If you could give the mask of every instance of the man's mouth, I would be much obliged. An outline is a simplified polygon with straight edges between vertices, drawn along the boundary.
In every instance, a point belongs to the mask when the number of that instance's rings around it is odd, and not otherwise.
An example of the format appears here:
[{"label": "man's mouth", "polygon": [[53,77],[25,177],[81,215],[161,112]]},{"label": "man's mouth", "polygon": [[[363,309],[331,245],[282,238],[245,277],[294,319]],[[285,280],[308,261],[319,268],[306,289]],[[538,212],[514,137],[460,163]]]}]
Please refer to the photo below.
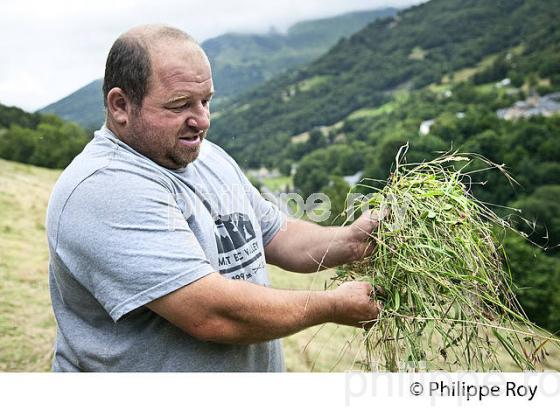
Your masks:
[{"label": "man's mouth", "polygon": [[201,143],[201,138],[202,134],[195,134],[197,135],[181,137],[180,136],[179,140],[182,145],[191,146],[191,147],[196,146]]}]

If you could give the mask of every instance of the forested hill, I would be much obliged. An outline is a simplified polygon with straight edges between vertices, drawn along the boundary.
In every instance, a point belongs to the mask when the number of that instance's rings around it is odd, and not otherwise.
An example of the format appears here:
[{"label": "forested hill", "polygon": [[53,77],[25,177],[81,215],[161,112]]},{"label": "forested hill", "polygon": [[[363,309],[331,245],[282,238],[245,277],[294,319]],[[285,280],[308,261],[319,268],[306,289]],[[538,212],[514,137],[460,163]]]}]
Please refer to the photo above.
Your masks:
[{"label": "forested hill", "polygon": [[220,111],[212,126],[211,136],[245,166],[276,165],[273,159],[281,159],[291,137],[319,126],[331,125],[343,120],[352,112],[364,107],[374,108],[388,101],[392,91],[418,89],[441,80],[446,75],[465,67],[475,66],[487,56],[506,51],[516,46],[523,45],[522,60],[527,72],[546,59],[550,71],[554,71],[557,60],[551,61],[550,54],[559,55],[560,1],[556,0],[434,0],[402,11],[396,17],[384,19],[373,23],[349,38],[341,40],[334,48],[310,65],[278,77],[233,102]]},{"label": "forested hill", "polygon": [[[271,32],[267,34],[237,34],[229,33],[205,41],[201,44],[207,53],[212,65],[216,94],[213,106],[219,105],[231,97],[237,95],[265,82],[274,76],[288,69],[314,60],[331,47],[342,37],[351,35],[376,19],[395,15],[398,10],[394,8],[385,8],[376,10],[352,12],[329,18],[305,21],[297,23],[289,28],[286,34]],[[97,79],[62,99],[50,104],[38,111],[45,113],[53,113],[66,120],[73,121],[87,128],[97,128],[104,122],[104,111],[102,93],[102,79]]]},{"label": "forested hill", "polygon": [[56,116],[36,113],[29,113],[17,107],[11,107],[0,104],[0,157],[9,160],[51,168],[65,168],[83,148],[90,139],[86,132],[76,124],[65,121]]},{"label": "forested hill", "polygon": [[105,119],[105,110],[103,100],[102,87],[103,79],[97,79],[60,100],[52,103],[38,111],[42,113],[52,113],[66,120],[75,122],[88,129],[98,129]]},{"label": "forested hill", "polygon": [[241,34],[229,33],[204,41],[202,45],[211,62],[217,98],[221,99],[233,96],[250,89],[270,79],[274,76],[288,69],[311,61],[317,58],[335,44],[340,39],[348,36],[363,28],[369,23],[377,19],[396,15],[397,9],[393,8],[354,12],[328,18],[312,20],[297,23],[289,28],[286,34],[279,33],[273,31],[267,34]]}]

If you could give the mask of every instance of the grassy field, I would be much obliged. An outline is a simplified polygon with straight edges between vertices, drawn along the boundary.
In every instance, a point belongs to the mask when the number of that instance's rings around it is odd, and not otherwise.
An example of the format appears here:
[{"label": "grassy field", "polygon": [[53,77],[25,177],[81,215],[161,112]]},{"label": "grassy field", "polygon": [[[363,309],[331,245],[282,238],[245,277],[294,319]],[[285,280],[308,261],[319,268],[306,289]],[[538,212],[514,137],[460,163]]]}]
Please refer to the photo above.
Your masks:
[{"label": "grassy field", "polygon": [[[292,371],[305,372],[312,371],[323,372],[359,369],[359,361],[363,359],[360,349],[356,349],[361,336],[361,330],[329,323],[324,325],[312,327],[289,337],[283,339],[283,344],[287,370]],[[317,290],[323,290],[329,284],[333,271],[328,271],[312,274],[299,274],[285,271],[269,264],[269,271],[273,287],[284,289]]]},{"label": "grassy field", "polygon": [[262,181],[263,185],[267,187],[270,191],[275,192],[284,192],[287,187],[293,187],[293,181],[292,177],[288,176],[281,176],[272,178],[266,178]]},{"label": "grassy field", "polygon": [[[48,252],[45,234],[44,220],[49,194],[60,172],[0,160],[0,371],[49,371],[55,330],[55,323],[50,304],[47,269]],[[363,355],[360,330],[331,324],[308,329],[283,339],[287,367],[289,371],[341,371],[359,368]],[[330,281],[332,271],[308,275],[295,274],[270,266],[269,269],[273,286],[285,289],[322,290]],[[547,368],[560,370],[560,352],[556,350],[550,352]],[[511,361],[504,357],[506,367],[511,367]]]},{"label": "grassy field", "polygon": [[55,324],[50,305],[47,270],[48,252],[44,225],[45,213],[50,191],[60,172],[0,160],[0,371],[44,371],[49,369],[55,330]]},{"label": "grassy field", "polygon": [[409,95],[407,91],[403,90],[398,90],[393,93],[393,98],[388,102],[376,108],[362,108],[357,110],[353,112],[348,115],[348,119],[352,120],[361,118],[374,117],[390,113],[398,109],[400,105],[407,101]]}]

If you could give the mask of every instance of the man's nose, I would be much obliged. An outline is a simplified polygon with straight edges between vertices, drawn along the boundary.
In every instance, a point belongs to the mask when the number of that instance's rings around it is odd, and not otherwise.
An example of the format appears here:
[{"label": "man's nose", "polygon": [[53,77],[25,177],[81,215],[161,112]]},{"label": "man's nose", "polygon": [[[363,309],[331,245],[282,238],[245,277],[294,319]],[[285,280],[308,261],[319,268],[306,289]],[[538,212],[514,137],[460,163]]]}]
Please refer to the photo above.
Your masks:
[{"label": "man's nose", "polygon": [[187,126],[197,128],[201,130],[205,130],[209,128],[210,124],[209,111],[203,106],[199,106],[193,111],[192,115],[188,118],[187,122]]}]

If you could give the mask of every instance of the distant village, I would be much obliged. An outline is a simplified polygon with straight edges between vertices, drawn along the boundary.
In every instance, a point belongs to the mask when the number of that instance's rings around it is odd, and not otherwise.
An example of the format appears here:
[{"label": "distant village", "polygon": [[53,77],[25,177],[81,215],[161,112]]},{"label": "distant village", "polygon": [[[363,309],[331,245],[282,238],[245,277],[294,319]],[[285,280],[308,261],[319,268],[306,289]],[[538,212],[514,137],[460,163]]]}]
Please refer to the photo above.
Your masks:
[{"label": "distant village", "polygon": [[[517,101],[512,107],[503,108],[496,111],[497,118],[508,121],[514,121],[520,119],[525,119],[537,116],[549,117],[560,113],[560,91],[542,96],[535,94],[528,97],[524,100]],[[435,119],[428,119],[421,123],[418,131],[420,135],[425,135],[429,134],[431,126],[435,123]],[[496,88],[508,87],[511,81],[507,78],[500,81],[495,84]],[[458,118],[462,118],[466,115],[461,112],[456,113]],[[447,91],[443,94],[447,97],[451,96],[451,91]]]},{"label": "distant village", "polygon": [[560,92],[553,93],[543,96],[533,95],[522,101],[517,101],[512,107],[500,109],[496,112],[498,118],[510,121],[524,118],[528,118],[536,116],[541,116],[548,117],[560,112]]}]

